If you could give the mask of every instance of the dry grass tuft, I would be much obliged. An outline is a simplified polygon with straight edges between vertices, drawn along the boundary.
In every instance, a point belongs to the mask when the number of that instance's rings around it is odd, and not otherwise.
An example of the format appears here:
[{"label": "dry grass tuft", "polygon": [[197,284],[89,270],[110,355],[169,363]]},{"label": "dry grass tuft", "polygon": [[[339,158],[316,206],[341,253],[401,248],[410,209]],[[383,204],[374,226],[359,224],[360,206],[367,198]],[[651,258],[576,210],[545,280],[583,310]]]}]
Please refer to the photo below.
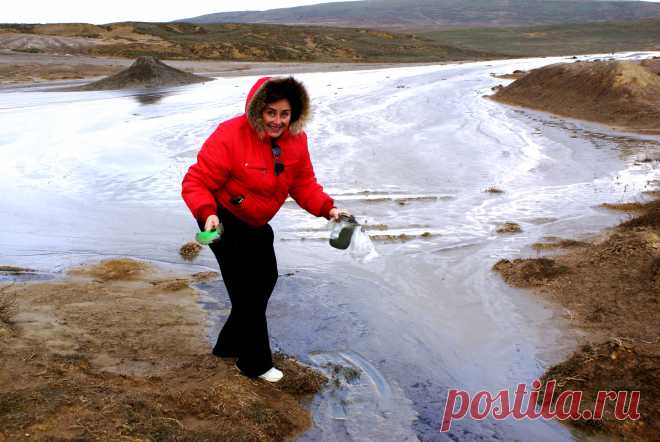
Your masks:
[{"label": "dry grass tuft", "polygon": [[104,260],[91,266],[84,266],[72,269],[69,273],[73,275],[78,275],[91,276],[100,281],[123,280],[130,280],[138,277],[150,267],[142,262],[126,258],[114,259]]},{"label": "dry grass tuft", "polygon": [[504,259],[500,260],[494,265],[493,269],[499,272],[509,284],[518,287],[527,287],[542,284],[548,280],[568,272],[568,268],[561,265],[557,265],[554,260],[547,258],[529,258],[527,259],[515,259],[512,261]]},{"label": "dry grass tuft", "polygon": [[11,328],[13,325],[13,318],[16,313],[16,307],[15,296],[13,293],[9,293],[8,290],[14,284],[10,284],[0,288],[0,329],[5,328]]},{"label": "dry grass tuft", "polygon": [[626,229],[642,228],[647,227],[656,229],[660,227],[660,199],[658,199],[647,203],[641,204],[639,210],[643,212],[641,215],[624,222],[620,226],[621,228]]},{"label": "dry grass tuft", "polygon": [[516,223],[511,222],[507,222],[497,227],[496,232],[499,233],[517,233],[522,232],[522,229],[520,225]]},{"label": "dry grass tuft", "polygon": [[565,239],[553,242],[542,243],[538,242],[531,245],[532,248],[538,251],[542,250],[563,248],[584,247],[589,247],[590,243],[582,241]]},{"label": "dry grass tuft", "polygon": [[502,189],[492,186],[484,190],[484,192],[489,193],[497,194],[501,194],[505,192]]},{"label": "dry grass tuft", "polygon": [[298,396],[317,394],[329,380],[319,372],[308,367],[303,366],[292,358],[282,353],[276,353],[273,357],[275,366],[287,373],[282,380],[276,384],[279,390]]},{"label": "dry grass tuft", "polygon": [[629,203],[603,203],[599,206],[605,208],[612,210],[615,210],[629,212],[633,212],[643,210],[643,203],[635,202]]},{"label": "dry grass tuft", "polygon": [[194,242],[189,242],[180,247],[179,251],[180,255],[183,259],[188,261],[192,261],[197,258],[202,248],[198,243]]}]

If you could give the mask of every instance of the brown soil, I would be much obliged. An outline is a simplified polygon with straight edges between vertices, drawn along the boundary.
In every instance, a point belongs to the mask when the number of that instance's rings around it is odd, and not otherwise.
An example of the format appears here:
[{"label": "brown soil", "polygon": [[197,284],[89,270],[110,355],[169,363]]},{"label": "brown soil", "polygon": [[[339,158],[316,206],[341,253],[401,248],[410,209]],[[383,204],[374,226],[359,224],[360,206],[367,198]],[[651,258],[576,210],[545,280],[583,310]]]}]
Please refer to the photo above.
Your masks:
[{"label": "brown soil", "polygon": [[500,89],[491,97],[500,102],[527,107],[570,117],[598,122],[633,130],[655,132],[660,130],[660,77],[642,65],[628,62],[598,61],[554,64],[536,69],[509,85]]},{"label": "brown soil", "polygon": [[210,278],[214,274],[175,275],[141,262],[124,259],[107,261],[71,270],[62,280],[5,285],[0,292],[0,300],[11,300],[14,309],[0,326],[0,441],[38,440],[43,441],[73,440],[132,441],[138,440],[239,441],[289,440],[310,426],[310,415],[301,405],[301,400],[318,391],[325,381],[319,374],[277,354],[276,362],[285,372],[285,379],[277,385],[249,379],[239,374],[232,361],[210,356],[205,327],[206,318],[189,283]]},{"label": "brown soil", "polygon": [[24,64],[0,64],[0,83],[27,83],[40,81],[63,80],[73,80],[114,74],[122,68],[120,66],[108,65],[79,64],[73,65],[59,63],[50,65],[37,64],[33,63],[26,63]]},{"label": "brown soil", "polygon": [[603,238],[595,240],[586,246],[568,248],[559,256],[532,259],[500,260],[494,267],[509,284],[518,287],[530,288],[562,306],[575,324],[590,332],[589,344],[582,347],[568,360],[549,369],[544,376],[544,380],[557,379],[558,391],[573,390],[585,391],[584,405],[593,408],[597,390],[641,391],[640,411],[641,419],[637,421],[628,420],[618,421],[613,415],[613,406],[606,407],[603,421],[587,420],[569,421],[575,425],[591,431],[608,433],[624,440],[660,440],[660,329],[658,325],[660,316],[660,199],[651,202],[635,205],[636,216],[621,224]]},{"label": "brown soil", "polygon": [[654,58],[643,60],[640,64],[655,73],[659,75],[660,75],[660,57],[652,57]]},{"label": "brown soil", "polygon": [[518,70],[516,70],[511,73],[507,74],[492,74],[493,77],[501,79],[514,80],[520,79],[526,75],[527,75],[528,71]]}]

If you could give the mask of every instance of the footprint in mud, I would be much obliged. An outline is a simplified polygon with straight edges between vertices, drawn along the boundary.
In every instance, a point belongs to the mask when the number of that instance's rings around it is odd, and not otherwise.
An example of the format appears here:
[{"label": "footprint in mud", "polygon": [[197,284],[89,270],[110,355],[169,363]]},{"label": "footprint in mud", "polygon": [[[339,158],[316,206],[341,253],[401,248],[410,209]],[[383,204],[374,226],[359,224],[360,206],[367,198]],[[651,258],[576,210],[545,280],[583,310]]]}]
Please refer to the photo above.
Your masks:
[{"label": "footprint in mud", "polygon": [[340,351],[336,352],[323,352],[310,354],[310,358],[330,379],[330,385],[315,401],[314,419],[316,427],[301,440],[310,440],[322,433],[325,440],[418,440],[411,426],[418,416],[411,402],[399,386],[390,382],[376,367],[358,353],[351,351]]}]

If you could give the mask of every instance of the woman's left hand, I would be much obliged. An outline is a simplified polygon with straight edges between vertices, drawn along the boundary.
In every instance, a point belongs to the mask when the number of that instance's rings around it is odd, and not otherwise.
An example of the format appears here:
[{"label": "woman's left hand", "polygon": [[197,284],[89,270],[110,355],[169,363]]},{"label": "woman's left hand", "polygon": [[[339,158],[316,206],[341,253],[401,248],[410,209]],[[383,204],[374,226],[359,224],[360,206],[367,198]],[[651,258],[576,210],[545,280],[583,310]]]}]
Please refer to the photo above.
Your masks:
[{"label": "woman's left hand", "polygon": [[342,215],[350,216],[351,215],[349,211],[348,210],[335,207],[333,207],[329,212],[330,220],[335,221],[335,222],[339,221],[339,217]]}]

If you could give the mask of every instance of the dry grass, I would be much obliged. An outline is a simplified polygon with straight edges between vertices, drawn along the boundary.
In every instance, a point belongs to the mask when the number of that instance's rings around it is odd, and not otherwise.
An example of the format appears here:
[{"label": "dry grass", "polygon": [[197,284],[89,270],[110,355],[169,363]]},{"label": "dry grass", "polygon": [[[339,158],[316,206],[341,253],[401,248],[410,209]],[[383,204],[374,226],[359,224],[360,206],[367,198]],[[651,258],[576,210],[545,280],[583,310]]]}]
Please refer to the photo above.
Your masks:
[{"label": "dry grass", "polygon": [[635,202],[631,202],[627,203],[603,203],[599,206],[608,209],[628,212],[633,212],[643,210],[644,207],[643,203]]},{"label": "dry grass", "polygon": [[490,187],[484,190],[484,192],[488,193],[499,194],[504,193],[504,190],[501,189],[493,186]]},{"label": "dry grass", "polygon": [[549,280],[568,272],[568,268],[557,264],[553,259],[545,258],[529,258],[527,259],[516,259],[512,261],[504,259],[500,260],[494,265],[493,269],[499,272],[508,283],[514,286],[521,287],[527,287],[544,284]]},{"label": "dry grass", "polygon": [[532,248],[538,251],[552,249],[564,248],[581,247],[586,247],[590,246],[590,243],[582,241],[567,239],[558,240],[558,241],[542,243],[538,242],[531,245]]},{"label": "dry grass", "polygon": [[404,242],[409,241],[415,239],[415,235],[406,234],[402,233],[398,235],[379,234],[369,235],[370,239],[374,241],[397,241]]},{"label": "dry grass", "polygon": [[13,319],[16,313],[16,304],[15,295],[8,290],[14,285],[11,284],[0,287],[0,328],[11,328],[13,324]]},{"label": "dry grass", "polygon": [[517,233],[522,232],[522,229],[520,225],[516,223],[510,222],[505,222],[505,223],[497,227],[496,232],[499,233]]},{"label": "dry grass", "polygon": [[202,249],[201,245],[195,242],[189,242],[181,246],[179,253],[182,258],[187,261],[192,261],[197,258]]},{"label": "dry grass", "polygon": [[660,226],[660,199],[658,199],[641,205],[639,210],[643,213],[626,221],[621,224],[620,227],[626,229],[645,228],[653,228],[658,229]]},{"label": "dry grass", "polygon": [[69,274],[74,275],[89,276],[101,281],[126,280],[134,279],[139,277],[151,267],[145,263],[130,259],[114,259],[104,260],[92,265],[87,265],[69,270]]}]

